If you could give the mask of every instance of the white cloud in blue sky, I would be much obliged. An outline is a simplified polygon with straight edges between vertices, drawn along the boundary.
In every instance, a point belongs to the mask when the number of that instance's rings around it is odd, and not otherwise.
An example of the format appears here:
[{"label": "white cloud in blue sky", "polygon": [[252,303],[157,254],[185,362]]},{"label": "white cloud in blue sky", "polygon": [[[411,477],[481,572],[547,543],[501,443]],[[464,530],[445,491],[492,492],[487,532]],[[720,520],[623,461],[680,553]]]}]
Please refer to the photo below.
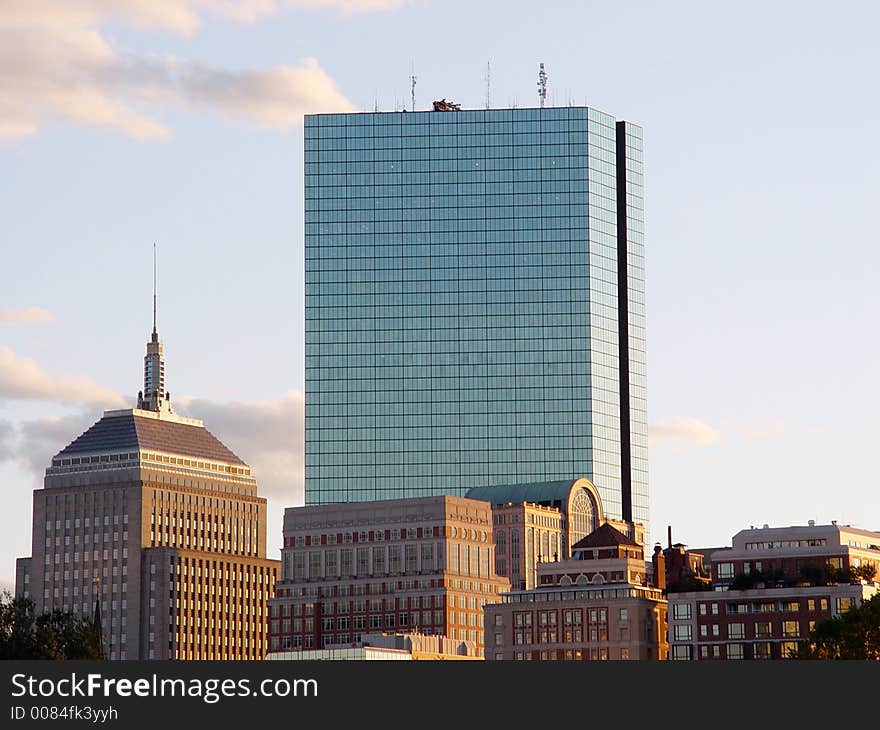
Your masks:
[{"label": "white cloud in blue sky", "polygon": [[[48,122],[56,121],[114,129],[139,140],[160,140],[170,138],[173,130],[161,120],[162,111],[172,108],[204,108],[264,126],[285,129],[300,123],[304,114],[316,111],[350,111],[353,107],[314,57],[304,56],[294,65],[280,65],[263,69],[237,69],[220,67],[161,54],[137,55],[116,46],[105,30],[112,21],[136,28],[149,28],[189,37],[197,33],[205,17],[217,17],[236,22],[253,22],[278,10],[279,3],[268,0],[113,0],[71,0],[61,3],[38,0],[13,0],[0,11],[0,140],[33,135]],[[333,8],[345,14],[393,9],[402,3],[391,0],[299,0],[280,4],[310,9]]]},{"label": "white cloud in blue sky", "polygon": [[55,321],[54,315],[47,309],[40,307],[6,308],[0,307],[0,325],[13,324],[47,324]]}]

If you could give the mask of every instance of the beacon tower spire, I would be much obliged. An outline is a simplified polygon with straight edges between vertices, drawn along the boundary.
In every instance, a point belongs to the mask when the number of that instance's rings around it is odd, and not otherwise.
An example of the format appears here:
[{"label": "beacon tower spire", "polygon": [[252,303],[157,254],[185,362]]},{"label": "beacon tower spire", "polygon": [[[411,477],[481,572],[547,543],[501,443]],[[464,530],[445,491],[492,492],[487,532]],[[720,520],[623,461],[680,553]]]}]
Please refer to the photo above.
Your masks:
[{"label": "beacon tower spire", "polygon": [[156,275],[156,246],[154,242],[153,271],[153,326],[151,339],[147,344],[147,351],[144,360],[144,390],[139,393],[137,407],[140,409],[169,414],[173,412],[170,402],[170,397],[165,388],[165,368],[163,347],[158,337],[156,321],[157,298]]}]

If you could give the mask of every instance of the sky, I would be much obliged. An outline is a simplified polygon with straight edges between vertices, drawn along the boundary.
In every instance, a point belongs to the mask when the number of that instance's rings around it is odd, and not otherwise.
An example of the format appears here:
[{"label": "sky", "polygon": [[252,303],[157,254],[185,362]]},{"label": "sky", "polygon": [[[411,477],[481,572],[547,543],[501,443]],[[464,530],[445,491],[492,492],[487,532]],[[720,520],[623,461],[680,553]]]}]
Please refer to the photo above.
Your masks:
[{"label": "sky", "polygon": [[6,0],[0,5],[0,478],[5,500],[0,517],[0,587],[12,584],[15,557],[30,555],[32,495],[50,458],[110,408],[131,407],[141,385],[144,349],[151,329],[152,246],[159,251],[158,329],[165,344],[168,386],[176,411],[196,417],[251,465],[269,505],[269,555],[277,556],[284,507],[303,504],[304,330],[302,117],[304,113],[411,108],[409,75],[416,75],[416,109],[442,97],[473,107],[537,106],[537,67],[544,62],[549,80],[548,105],[585,104],[644,127],[651,542],[672,539],[695,548],[726,545],[741,528],[831,522],[880,530],[880,497],[872,477],[880,407],[877,384],[880,250],[875,219],[880,180],[878,5],[872,2],[548,2],[427,0]]}]

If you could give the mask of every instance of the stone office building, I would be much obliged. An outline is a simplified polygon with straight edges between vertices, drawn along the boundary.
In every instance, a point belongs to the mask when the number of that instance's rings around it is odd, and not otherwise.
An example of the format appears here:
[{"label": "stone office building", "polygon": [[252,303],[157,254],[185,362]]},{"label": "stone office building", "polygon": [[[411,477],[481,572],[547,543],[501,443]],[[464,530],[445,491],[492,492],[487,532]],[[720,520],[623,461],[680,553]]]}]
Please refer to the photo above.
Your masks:
[{"label": "stone office building", "polygon": [[271,604],[270,649],[273,653],[358,645],[367,633],[411,633],[444,636],[455,642],[471,642],[482,656],[483,647],[483,607],[509,588],[509,580],[496,576],[490,504],[459,497],[441,496],[321,505],[291,508],[285,510],[281,576]]},{"label": "stone office building", "polygon": [[145,388],[135,409],[106,411],[101,419],[52,458],[42,488],[33,492],[32,556],[17,560],[16,594],[32,597],[38,612],[60,609],[91,617],[100,601],[105,656],[110,659],[263,659],[266,653],[267,603],[273,592],[279,561],[266,559],[266,499],[259,496],[251,468],[210,433],[199,420],[181,417],[173,412],[164,381],[164,354],[154,325],[145,360]]}]

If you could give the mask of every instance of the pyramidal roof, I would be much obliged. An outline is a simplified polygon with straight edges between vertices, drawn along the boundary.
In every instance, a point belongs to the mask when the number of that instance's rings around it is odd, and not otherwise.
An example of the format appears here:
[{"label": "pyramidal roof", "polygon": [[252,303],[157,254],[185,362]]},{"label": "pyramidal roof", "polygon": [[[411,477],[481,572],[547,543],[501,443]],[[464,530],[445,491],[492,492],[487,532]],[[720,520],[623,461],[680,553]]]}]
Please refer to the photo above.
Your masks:
[{"label": "pyramidal roof", "polygon": [[159,417],[151,411],[131,410],[107,411],[102,418],[78,437],[54,458],[61,458],[144,450],[150,450],[235,464],[245,465],[244,461],[229,449],[197,420],[164,415]]},{"label": "pyramidal roof", "polygon": [[639,544],[618,530],[608,523],[604,523],[595,530],[577,542],[572,546],[572,550],[607,547],[626,546],[641,548]]}]

